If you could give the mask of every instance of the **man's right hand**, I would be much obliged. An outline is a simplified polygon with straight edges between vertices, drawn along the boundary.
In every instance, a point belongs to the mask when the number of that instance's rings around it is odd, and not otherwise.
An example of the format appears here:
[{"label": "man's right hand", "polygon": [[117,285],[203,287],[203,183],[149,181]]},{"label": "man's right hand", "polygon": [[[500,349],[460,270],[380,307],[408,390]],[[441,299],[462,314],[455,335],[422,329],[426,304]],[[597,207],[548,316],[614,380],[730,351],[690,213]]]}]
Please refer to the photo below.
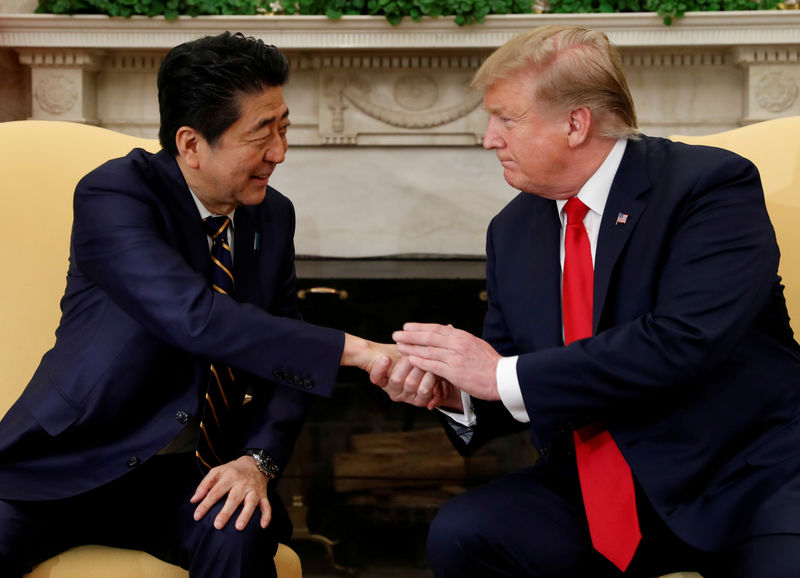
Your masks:
[{"label": "man's right hand", "polygon": [[372,372],[375,365],[378,360],[384,360],[388,359],[390,366],[398,361],[401,357],[396,344],[390,343],[378,343],[345,333],[345,342],[340,365],[360,368],[368,373]]},{"label": "man's right hand", "polygon": [[214,520],[214,528],[223,529],[241,505],[241,511],[235,522],[235,528],[241,531],[245,528],[256,509],[260,510],[260,526],[265,529],[271,521],[271,507],[267,494],[267,480],[257,467],[254,460],[249,456],[242,456],[237,459],[211,469],[200,483],[190,501],[198,505],[194,513],[194,520],[200,520],[219,501],[225,500],[224,505]]},{"label": "man's right hand", "polygon": [[463,411],[460,391],[451,384],[429,372],[425,372],[412,366],[407,358],[404,357],[392,365],[390,358],[379,359],[375,364],[370,374],[371,381],[383,389],[393,401],[404,402],[417,407],[425,407],[429,409],[433,409],[439,406],[444,406],[455,411]]}]

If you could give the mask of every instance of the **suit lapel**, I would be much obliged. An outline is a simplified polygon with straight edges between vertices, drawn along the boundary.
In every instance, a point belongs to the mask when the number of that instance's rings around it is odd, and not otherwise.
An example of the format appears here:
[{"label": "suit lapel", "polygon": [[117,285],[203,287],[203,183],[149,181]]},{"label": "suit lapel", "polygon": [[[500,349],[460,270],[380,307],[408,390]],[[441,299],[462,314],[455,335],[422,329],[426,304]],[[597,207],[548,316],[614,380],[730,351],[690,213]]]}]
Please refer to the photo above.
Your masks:
[{"label": "suit lapel", "polygon": [[629,140],[621,164],[613,181],[605,207],[599,233],[595,261],[593,323],[593,332],[597,333],[599,320],[606,300],[612,272],[622,252],[638,223],[647,205],[640,197],[651,188],[651,181],[647,169],[647,137],[643,137],[639,140]]},{"label": "suit lapel", "polygon": [[210,278],[211,266],[207,237],[196,205],[175,159],[163,150],[153,157],[152,166],[164,185],[161,193],[165,199],[169,199],[170,208],[178,217],[168,224],[174,226],[176,230],[172,236],[173,242],[175,242],[191,267],[206,278]]},{"label": "suit lapel", "polygon": [[522,302],[536,305],[534,310],[530,310],[527,321],[529,329],[528,335],[535,336],[537,340],[536,347],[541,348],[556,346],[562,344],[561,307],[553,308],[551,303],[561,303],[560,231],[561,227],[557,207],[554,201],[545,200],[531,195],[529,200],[534,203],[542,203],[547,205],[533,214],[538,214],[538,218],[531,220],[526,242],[522,244],[523,250],[528,255],[523,255],[519,263],[525,263],[526,296]]}]

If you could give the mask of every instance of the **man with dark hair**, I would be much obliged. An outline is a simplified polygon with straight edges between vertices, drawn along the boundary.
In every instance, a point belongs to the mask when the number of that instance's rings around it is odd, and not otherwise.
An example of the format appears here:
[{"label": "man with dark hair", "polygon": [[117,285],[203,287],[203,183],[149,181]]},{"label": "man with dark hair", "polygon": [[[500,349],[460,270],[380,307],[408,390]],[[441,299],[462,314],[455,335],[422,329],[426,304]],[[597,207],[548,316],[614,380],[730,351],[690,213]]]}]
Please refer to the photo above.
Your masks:
[{"label": "man with dark hair", "polygon": [[273,486],[289,458],[310,402],[309,393],[330,396],[340,364],[370,370],[379,355],[397,356],[395,346],[376,344],[344,333],[303,323],[296,312],[293,238],[295,219],[292,203],[267,183],[286,153],[289,112],[281,92],[290,67],[280,51],[253,38],[228,33],[179,45],[165,56],[158,79],[162,151],[154,155],[139,149],[103,165],[82,179],[76,188],[69,270],[55,346],[45,356],[25,391],[0,423],[0,568],[3,576],[21,576],[39,562],[73,546],[91,543],[141,549],[188,569],[192,577],[274,576],[273,556],[279,542],[289,538],[292,526]]},{"label": "man with dark hair", "polygon": [[[493,437],[526,428],[539,454],[538,462],[455,497],[443,506],[430,526],[428,553],[436,578],[546,577],[550,578],[650,577],[677,571],[698,571],[706,578],[797,578],[800,570],[800,347],[793,338],[778,270],[779,253],[757,169],[750,161],[722,149],[687,145],[638,134],[635,111],[617,50],[603,33],[576,26],[544,26],[514,37],[488,57],[472,83],[483,91],[489,122],[483,147],[495,151],[507,182],[521,191],[490,223],[486,239],[488,306],[482,339],[449,326],[410,323],[393,335],[406,357],[383,379],[378,362],[373,378],[395,399],[419,405],[445,405],[447,430],[455,446],[466,455]],[[447,381],[435,384],[426,370]]]},{"label": "man with dark hair", "polygon": [[214,145],[227,128],[240,116],[239,104],[234,97],[240,94],[258,94],[268,87],[279,87],[285,85],[289,75],[289,63],[282,52],[255,39],[246,40],[240,35],[226,32],[218,36],[204,38],[177,46],[170,51],[169,57],[163,61],[157,82],[160,117],[159,139],[163,149],[175,157],[179,154],[174,137],[181,126],[191,126],[201,133],[210,144]]}]

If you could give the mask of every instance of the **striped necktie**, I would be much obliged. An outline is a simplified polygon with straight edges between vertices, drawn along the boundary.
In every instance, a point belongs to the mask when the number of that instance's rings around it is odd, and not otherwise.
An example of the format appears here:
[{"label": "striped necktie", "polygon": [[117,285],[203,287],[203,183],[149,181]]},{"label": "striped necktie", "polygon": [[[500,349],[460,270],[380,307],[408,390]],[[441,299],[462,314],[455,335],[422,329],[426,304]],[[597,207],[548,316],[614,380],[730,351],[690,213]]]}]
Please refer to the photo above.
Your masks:
[{"label": "striped necktie", "polygon": [[[234,410],[242,405],[243,393],[238,390],[233,369],[225,365],[212,363],[210,369],[209,383],[207,389],[196,451],[196,456],[201,466],[207,469],[223,464],[231,458],[231,452],[226,446],[225,428],[232,424]],[[211,257],[212,265],[212,273],[211,278],[214,290],[225,295],[233,296],[234,292],[233,261],[227,233],[231,221],[227,216],[208,217],[203,221],[206,232],[212,239]]]},{"label": "striped necktie", "polygon": [[[573,436],[582,495],[593,547],[623,571],[628,567],[641,538],[635,500],[635,493],[631,470],[609,432],[600,423],[594,423],[575,431]],[[572,197],[566,202],[567,225],[565,233],[565,253],[562,300],[565,344],[592,335],[593,302],[593,267],[590,243],[583,221],[589,209],[576,197]]]}]

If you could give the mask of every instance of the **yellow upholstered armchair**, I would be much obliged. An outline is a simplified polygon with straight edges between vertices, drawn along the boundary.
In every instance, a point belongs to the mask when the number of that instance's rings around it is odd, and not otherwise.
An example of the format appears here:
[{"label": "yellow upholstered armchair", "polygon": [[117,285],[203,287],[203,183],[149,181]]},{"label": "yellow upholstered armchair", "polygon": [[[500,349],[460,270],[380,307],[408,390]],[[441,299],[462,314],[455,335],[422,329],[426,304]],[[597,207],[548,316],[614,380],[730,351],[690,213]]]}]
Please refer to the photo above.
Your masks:
[{"label": "yellow upholstered armchair", "polygon": [[[15,250],[4,255],[12,275],[6,275],[0,287],[0,415],[4,414],[19,395],[31,377],[42,355],[54,342],[54,331],[60,318],[59,302],[65,287],[74,187],[82,176],[109,159],[127,154],[135,146],[155,152],[160,148],[156,140],[134,137],[95,127],[75,123],[51,121],[15,121],[0,123],[0,197],[6,218],[3,225],[4,237],[16,241]],[[27,578],[187,578],[189,572],[161,561],[143,552],[90,545],[70,550],[40,564]],[[282,544],[275,557],[279,578],[299,578],[302,573],[299,559],[294,551]]]}]

